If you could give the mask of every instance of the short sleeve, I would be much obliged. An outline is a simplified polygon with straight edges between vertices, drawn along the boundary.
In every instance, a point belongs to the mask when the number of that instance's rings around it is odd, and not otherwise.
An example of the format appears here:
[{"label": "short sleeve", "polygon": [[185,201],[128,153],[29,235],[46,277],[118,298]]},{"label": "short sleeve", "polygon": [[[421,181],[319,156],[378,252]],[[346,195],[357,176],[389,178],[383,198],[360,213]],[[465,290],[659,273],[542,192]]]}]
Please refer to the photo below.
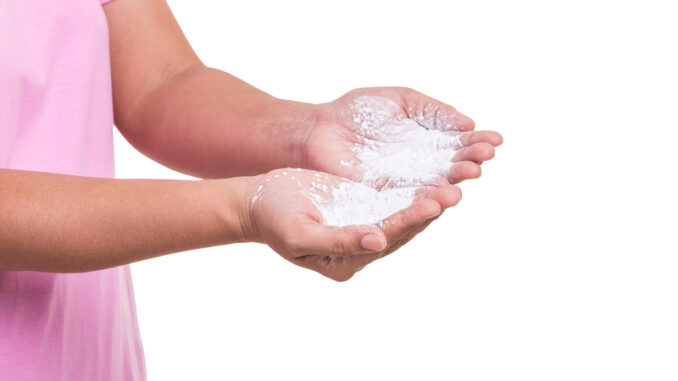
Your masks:
[{"label": "short sleeve", "polygon": [[99,0],[101,5],[103,5],[112,1],[114,0]]}]

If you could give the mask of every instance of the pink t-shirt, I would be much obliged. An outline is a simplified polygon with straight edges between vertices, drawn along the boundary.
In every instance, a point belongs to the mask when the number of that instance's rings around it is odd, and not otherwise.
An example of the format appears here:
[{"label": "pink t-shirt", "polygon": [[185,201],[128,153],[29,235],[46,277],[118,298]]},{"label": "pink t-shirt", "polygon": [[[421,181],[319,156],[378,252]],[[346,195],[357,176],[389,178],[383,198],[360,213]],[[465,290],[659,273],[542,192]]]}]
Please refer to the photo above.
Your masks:
[{"label": "pink t-shirt", "polygon": [[[112,137],[112,101],[107,23],[99,0],[0,0],[0,168],[37,171],[98,177],[114,176]],[[77,274],[0,271],[0,380],[145,380],[144,360],[137,322],[129,267],[125,266],[108,270]]]}]

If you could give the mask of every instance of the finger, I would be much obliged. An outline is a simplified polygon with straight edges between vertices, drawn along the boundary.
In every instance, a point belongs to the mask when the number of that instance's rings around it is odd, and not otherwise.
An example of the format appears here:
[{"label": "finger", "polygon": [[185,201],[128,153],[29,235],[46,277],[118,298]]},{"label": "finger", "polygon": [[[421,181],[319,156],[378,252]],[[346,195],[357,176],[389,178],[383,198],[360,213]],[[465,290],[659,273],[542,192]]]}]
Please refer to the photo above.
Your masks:
[{"label": "finger", "polygon": [[381,227],[389,244],[394,242],[409,231],[416,228],[423,222],[440,214],[442,210],[441,205],[436,201],[430,198],[426,198],[417,201],[407,208],[396,213],[380,222]]},{"label": "finger", "polygon": [[454,122],[451,126],[451,129],[458,131],[473,131],[475,128],[475,122],[469,117],[457,111],[457,114],[453,117]]},{"label": "finger", "polygon": [[461,161],[465,161],[482,162],[490,159],[494,157],[495,153],[495,147],[488,143],[477,143],[470,146],[460,149],[455,155],[453,159],[456,162]]},{"label": "finger", "polygon": [[291,249],[296,253],[300,255],[314,254],[332,256],[348,256],[373,252],[377,252],[385,249],[387,242],[385,235],[378,227],[365,225],[340,227],[327,226],[314,221],[309,218],[309,222],[301,226],[298,233],[292,239]]},{"label": "finger", "polygon": [[322,260],[318,258],[311,259],[314,263],[310,268],[318,269],[324,275],[339,281],[347,280],[356,272],[375,260],[393,252],[409,241],[426,228],[431,222],[439,217],[442,212],[442,208],[450,207],[455,205],[461,200],[461,190],[452,184],[431,189],[428,193],[418,196],[424,197],[408,208],[393,215],[383,222],[382,226],[388,239],[389,245],[385,252],[379,253],[338,257],[329,257]]},{"label": "finger", "polygon": [[[408,242],[425,229],[434,221],[442,215],[443,211],[438,214],[425,220],[419,224],[411,227],[403,232],[401,236],[393,240],[389,240],[389,246],[383,253],[381,257],[384,257],[394,252]],[[452,206],[456,205],[461,200],[461,192],[459,188],[453,185],[450,185],[438,188],[433,190],[428,196],[440,201],[440,197],[436,194],[440,194],[445,193],[449,200],[450,200],[447,205]]]},{"label": "finger", "polygon": [[423,188],[420,193],[417,194],[417,199],[430,199],[436,201],[440,206],[442,210],[457,205],[462,197],[461,189],[454,185],[448,184],[435,187]]},{"label": "finger", "polygon": [[382,258],[391,254],[396,251],[401,247],[411,240],[417,235],[424,230],[434,221],[439,218],[439,215],[428,220],[421,224],[416,228],[409,232],[403,236],[396,242],[392,245],[390,245],[386,251],[382,254],[380,258]]},{"label": "finger", "polygon": [[412,90],[404,97],[408,117],[415,120],[426,128],[450,131],[471,131],[475,129],[475,124],[472,119],[458,111],[453,107],[423,94]]},{"label": "finger", "polygon": [[471,161],[461,161],[459,162],[455,162],[450,170],[448,175],[448,179],[451,183],[455,184],[468,179],[480,178],[482,170],[479,164],[475,162]]},{"label": "finger", "polygon": [[473,132],[469,132],[461,135],[460,141],[463,146],[469,146],[478,143],[488,143],[494,146],[498,146],[502,144],[503,140],[502,135],[497,132],[493,131],[475,131]]},{"label": "finger", "polygon": [[439,214],[427,219],[417,226],[407,231],[395,242],[389,244],[389,246],[382,256],[385,256],[395,251],[413,238],[422,231],[426,229],[430,224],[441,216],[445,209],[457,205],[462,196],[461,191],[459,188],[453,185],[449,185],[432,189],[426,196],[431,198],[440,203],[443,208]]}]

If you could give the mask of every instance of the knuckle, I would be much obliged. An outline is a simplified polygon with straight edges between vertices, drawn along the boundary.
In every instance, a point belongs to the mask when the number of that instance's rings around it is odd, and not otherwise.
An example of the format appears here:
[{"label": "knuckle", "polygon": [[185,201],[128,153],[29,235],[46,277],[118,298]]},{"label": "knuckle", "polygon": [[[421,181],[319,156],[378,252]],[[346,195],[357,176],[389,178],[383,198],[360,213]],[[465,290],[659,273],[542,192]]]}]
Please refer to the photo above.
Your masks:
[{"label": "knuckle", "polygon": [[407,209],[409,210],[403,210],[398,212],[398,213],[395,217],[395,221],[397,225],[400,229],[401,231],[406,228],[407,224],[407,220],[410,213],[411,215],[411,210]]},{"label": "knuckle", "polygon": [[344,256],[352,253],[352,249],[348,243],[343,240],[337,240],[333,242],[332,242],[329,248],[330,252],[330,255],[337,256]]}]

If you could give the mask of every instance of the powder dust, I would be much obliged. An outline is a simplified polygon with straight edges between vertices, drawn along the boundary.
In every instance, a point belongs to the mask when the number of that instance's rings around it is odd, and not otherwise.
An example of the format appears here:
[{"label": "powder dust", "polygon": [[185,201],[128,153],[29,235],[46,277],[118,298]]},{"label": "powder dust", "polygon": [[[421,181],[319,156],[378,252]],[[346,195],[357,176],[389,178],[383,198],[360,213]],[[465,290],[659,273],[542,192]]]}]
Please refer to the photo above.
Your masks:
[{"label": "powder dust", "polygon": [[352,150],[355,157],[353,162],[341,162],[345,166],[357,166],[362,172],[362,182],[343,181],[330,189],[324,188],[321,193],[312,190],[321,190],[315,186],[307,194],[321,213],[325,224],[331,226],[378,224],[387,217],[411,205],[415,199],[416,191],[422,187],[434,184],[447,177],[452,166],[452,159],[460,147],[460,133],[454,131],[454,126],[435,112],[414,114],[408,117],[398,104],[386,98],[373,96],[363,96],[355,99],[351,105],[352,119],[358,138]]}]

